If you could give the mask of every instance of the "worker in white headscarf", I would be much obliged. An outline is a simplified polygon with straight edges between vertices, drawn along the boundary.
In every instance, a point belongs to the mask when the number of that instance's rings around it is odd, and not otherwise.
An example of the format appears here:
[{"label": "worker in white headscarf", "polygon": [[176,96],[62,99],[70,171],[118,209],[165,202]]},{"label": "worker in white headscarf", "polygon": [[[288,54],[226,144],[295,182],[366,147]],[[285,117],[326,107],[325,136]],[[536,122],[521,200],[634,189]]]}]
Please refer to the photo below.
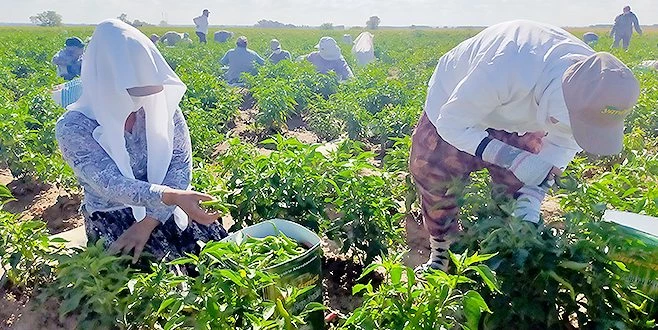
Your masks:
[{"label": "worker in white headscarf", "polygon": [[640,94],[639,84],[629,69],[610,53],[596,52],[576,37],[561,28],[524,20],[518,20],[494,25],[465,41],[441,57],[430,81],[423,113],[413,134],[409,166],[420,196],[423,219],[430,234],[431,253],[426,267],[445,270],[448,266],[448,249],[459,233],[457,196],[451,192],[455,183],[466,181],[472,172],[487,168],[494,182],[501,192],[517,200],[513,215],[522,220],[540,224],[540,204],[555,179],[581,149],[596,155],[611,155],[621,152],[623,144],[624,119],[632,110]]},{"label": "worker in white headscarf", "polygon": [[328,73],[330,71],[334,71],[340,80],[346,80],[351,78],[354,76],[352,71],[342,54],[337,42],[331,37],[322,37],[316,47],[318,51],[313,52],[305,56],[305,59],[313,64],[318,72],[324,74]]},{"label": "worker in white headscarf", "polygon": [[219,240],[227,235],[217,220],[219,214],[209,213],[200,208],[199,202],[213,199],[208,195],[189,190],[191,178],[191,149],[189,133],[184,117],[178,105],[186,90],[185,86],[169,66],[154,44],[136,28],[115,19],[102,22],[98,25],[88,46],[81,76],[82,94],[78,100],[69,106],[56,125],[56,135],[63,157],[72,168],[85,193],[82,207],[88,239],[92,242],[102,239],[112,252],[132,253],[134,263],[143,251],[147,251],[159,258],[175,258],[198,251],[197,241]]},{"label": "worker in white headscarf", "polygon": [[372,33],[365,31],[360,34],[356,39],[353,46],[352,51],[354,55],[359,66],[364,66],[370,63],[375,60],[374,45],[374,36]]}]

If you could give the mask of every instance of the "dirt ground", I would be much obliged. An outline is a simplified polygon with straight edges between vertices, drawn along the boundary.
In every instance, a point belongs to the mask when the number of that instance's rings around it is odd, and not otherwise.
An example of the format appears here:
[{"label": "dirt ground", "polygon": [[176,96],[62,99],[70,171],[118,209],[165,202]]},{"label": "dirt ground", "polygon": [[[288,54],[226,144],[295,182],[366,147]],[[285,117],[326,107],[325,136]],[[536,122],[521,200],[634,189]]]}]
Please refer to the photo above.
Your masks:
[{"label": "dirt ground", "polygon": [[83,219],[78,211],[81,201],[81,195],[69,192],[52,185],[32,182],[20,179],[15,179],[11,174],[9,170],[5,168],[0,168],[0,184],[6,185],[10,189],[16,200],[8,203],[3,207],[6,210],[13,213],[19,213],[24,219],[41,219],[46,223],[49,230],[53,235],[62,232],[78,227],[83,223]]},{"label": "dirt ground", "polygon": [[12,293],[3,291],[0,297],[0,329],[25,330],[62,330],[75,329],[76,325],[76,320],[72,317],[67,317],[60,321],[58,313],[59,303],[58,301],[51,299],[44,302],[40,302],[29,294],[18,296]]}]

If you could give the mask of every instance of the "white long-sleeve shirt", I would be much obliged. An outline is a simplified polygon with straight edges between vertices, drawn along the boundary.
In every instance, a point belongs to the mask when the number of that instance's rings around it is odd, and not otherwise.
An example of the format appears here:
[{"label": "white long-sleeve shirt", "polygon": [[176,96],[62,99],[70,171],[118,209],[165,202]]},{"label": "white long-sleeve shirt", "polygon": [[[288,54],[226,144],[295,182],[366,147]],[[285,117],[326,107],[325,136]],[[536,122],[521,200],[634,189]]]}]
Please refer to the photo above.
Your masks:
[{"label": "white long-sleeve shirt", "polygon": [[196,27],[196,32],[200,32],[206,34],[207,34],[209,24],[208,17],[204,15],[202,15],[193,19],[194,22]]},{"label": "white long-sleeve shirt", "polygon": [[547,133],[540,156],[557,167],[564,169],[580,149],[571,132],[568,114],[562,91],[561,78],[568,67],[594,53],[590,47],[563,29],[531,21],[517,20],[494,25],[465,41],[441,57],[434,73],[430,80],[424,110],[442,138],[458,149],[473,155],[482,139],[488,136],[486,129],[491,128],[519,134],[542,131]]}]

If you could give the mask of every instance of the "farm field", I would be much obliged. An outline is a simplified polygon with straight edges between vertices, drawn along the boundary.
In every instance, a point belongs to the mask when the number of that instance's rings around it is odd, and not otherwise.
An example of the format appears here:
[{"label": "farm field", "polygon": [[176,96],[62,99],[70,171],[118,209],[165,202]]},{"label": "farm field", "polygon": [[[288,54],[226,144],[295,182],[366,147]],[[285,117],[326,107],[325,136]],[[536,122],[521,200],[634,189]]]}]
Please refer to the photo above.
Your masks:
[{"label": "farm field", "polygon": [[[266,57],[271,38],[277,38],[294,57],[312,52],[320,36],[331,35],[338,41],[357,78],[340,84],[334,76],[317,74],[310,64],[289,62],[265,66],[241,88],[228,86],[222,79],[221,56],[234,45],[235,38],[225,44],[159,46],[161,52],[188,88],[180,105],[190,129],[194,156],[193,187],[216,197],[229,232],[273,218],[286,219],[305,226],[323,238],[323,304],[309,304],[304,312],[292,313],[301,290],[278,285],[276,276],[242,264],[226,268],[225,260],[243,260],[227,246],[208,244],[198,258],[179,259],[175,264],[196,270],[196,274],[173,274],[171,264],[143,262],[135,268],[123,257],[109,256],[97,245],[71,251],[48,237],[83,225],[78,210],[81,194],[71,171],[59,154],[54,133],[55,121],[65,111],[51,100],[50,89],[61,82],[49,60],[69,36],[89,37],[92,27],[36,28],[0,28],[0,206],[0,257],[5,273],[0,293],[0,328],[21,329],[119,328],[124,329],[294,329],[302,327],[304,316],[318,309],[328,316],[327,329],[505,329],[630,329],[654,327],[658,306],[651,298],[658,298],[655,290],[635,287],[627,281],[627,266],[613,253],[642,244],[609,234],[615,229],[600,220],[606,208],[658,216],[658,72],[636,68],[642,61],[658,59],[658,31],[647,30],[643,37],[635,37],[628,52],[611,51],[635,71],[643,92],[627,124],[624,152],[614,157],[577,156],[543,205],[544,224],[537,228],[510,217],[510,201],[492,198],[487,173],[475,173],[460,199],[463,234],[453,249],[450,273],[414,274],[413,268],[427,259],[427,234],[421,226],[417,199],[407,166],[411,133],[422,111],[426,85],[440,56],[478,30],[375,30],[376,63],[358,68],[348,46],[340,42],[344,33],[356,36],[360,31],[285,30],[240,28],[231,31],[249,38],[249,47]],[[284,294],[278,299],[263,299],[262,289],[273,286]],[[594,49],[609,50],[612,40],[604,36]],[[143,28],[144,33],[161,35],[169,29]]]}]

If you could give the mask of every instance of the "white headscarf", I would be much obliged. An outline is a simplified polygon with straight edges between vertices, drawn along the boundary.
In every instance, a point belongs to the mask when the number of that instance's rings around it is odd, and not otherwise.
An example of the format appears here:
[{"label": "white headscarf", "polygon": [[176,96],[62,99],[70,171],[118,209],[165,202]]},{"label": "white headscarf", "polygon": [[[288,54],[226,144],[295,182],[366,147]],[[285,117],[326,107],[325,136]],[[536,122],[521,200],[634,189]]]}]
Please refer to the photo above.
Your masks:
[{"label": "white headscarf", "polygon": [[[66,108],[70,111],[77,111],[98,122],[99,126],[93,131],[93,136],[114,161],[123,175],[135,179],[130,163],[130,157],[125,145],[125,122],[131,113],[144,108],[146,120],[147,166],[148,183],[161,184],[167,172],[173,153],[174,114],[187,88],[169,66],[150,39],[134,27],[115,19],[111,19],[102,22],[97,26],[88,45],[82,67],[81,78],[84,88],[80,99]],[[126,89],[145,86],[163,86],[164,90],[156,94],[143,97],[131,97]],[[178,207],[174,213],[178,226],[187,225],[187,216]],[[130,206],[137,221],[141,221],[146,215],[144,207]]]},{"label": "white headscarf", "polygon": [[352,49],[352,53],[355,55],[358,65],[364,66],[375,60],[374,47],[374,35],[369,32],[363,32],[355,39],[353,48]]}]

